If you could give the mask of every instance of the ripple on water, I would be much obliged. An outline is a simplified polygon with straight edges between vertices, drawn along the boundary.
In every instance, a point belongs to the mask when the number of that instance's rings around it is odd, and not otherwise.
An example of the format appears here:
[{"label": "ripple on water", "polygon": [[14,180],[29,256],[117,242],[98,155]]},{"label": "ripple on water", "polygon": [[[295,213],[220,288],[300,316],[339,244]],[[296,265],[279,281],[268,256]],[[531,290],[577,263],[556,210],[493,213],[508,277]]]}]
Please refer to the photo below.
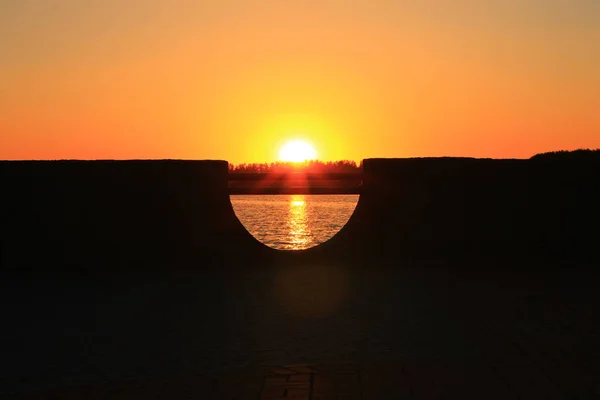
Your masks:
[{"label": "ripple on water", "polygon": [[231,202],[236,215],[245,227],[256,239],[270,247],[283,250],[300,250],[310,248],[329,240],[334,235],[347,223],[357,204],[359,196],[355,195],[231,195]]}]

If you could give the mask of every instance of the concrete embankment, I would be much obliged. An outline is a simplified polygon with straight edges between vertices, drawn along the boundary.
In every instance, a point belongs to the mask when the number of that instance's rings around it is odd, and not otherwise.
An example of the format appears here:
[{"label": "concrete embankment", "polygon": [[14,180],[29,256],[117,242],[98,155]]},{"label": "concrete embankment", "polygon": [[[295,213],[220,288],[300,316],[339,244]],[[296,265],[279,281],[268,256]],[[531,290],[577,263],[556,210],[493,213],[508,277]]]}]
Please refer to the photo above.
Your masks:
[{"label": "concrete embankment", "polygon": [[[2,270],[74,269],[83,271],[188,268],[201,268],[205,265],[250,265],[287,257],[258,243],[243,227],[232,210],[227,187],[227,163],[223,161],[33,161],[0,163],[2,182],[1,214],[2,218],[1,248]],[[364,179],[359,203],[348,224],[330,241],[314,249],[288,257],[366,258],[375,262],[380,259],[478,257],[496,258],[528,255],[546,258],[587,259],[595,257],[598,236],[600,160],[573,161],[549,160],[502,160],[441,158],[437,159],[368,159],[364,161]]]}]

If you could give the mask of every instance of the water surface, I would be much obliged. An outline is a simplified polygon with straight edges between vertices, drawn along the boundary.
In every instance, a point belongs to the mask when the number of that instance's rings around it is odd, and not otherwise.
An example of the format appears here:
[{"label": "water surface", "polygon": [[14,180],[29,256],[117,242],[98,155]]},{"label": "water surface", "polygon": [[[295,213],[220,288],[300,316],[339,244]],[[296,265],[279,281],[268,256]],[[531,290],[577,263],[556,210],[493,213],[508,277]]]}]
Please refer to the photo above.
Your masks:
[{"label": "water surface", "polygon": [[256,238],[263,243],[273,248],[287,250],[298,250],[310,248],[326,241],[334,235],[346,224],[354,210],[358,201],[359,195],[232,195],[231,200],[235,213],[247,230]]}]

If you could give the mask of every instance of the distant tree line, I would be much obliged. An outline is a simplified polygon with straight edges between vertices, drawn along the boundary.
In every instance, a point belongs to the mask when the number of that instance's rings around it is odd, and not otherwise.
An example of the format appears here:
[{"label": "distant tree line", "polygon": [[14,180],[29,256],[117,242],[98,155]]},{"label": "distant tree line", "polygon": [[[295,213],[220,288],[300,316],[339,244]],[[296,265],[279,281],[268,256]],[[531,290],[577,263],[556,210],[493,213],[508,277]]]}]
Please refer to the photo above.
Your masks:
[{"label": "distant tree line", "polygon": [[556,151],[537,154],[531,157],[532,160],[550,160],[557,159],[580,160],[586,160],[591,159],[600,158],[600,149],[580,149],[571,151],[564,150]]},{"label": "distant tree line", "polygon": [[[327,161],[312,160],[301,163],[286,162],[256,163],[229,164],[229,172],[242,173],[277,173],[294,172],[329,173],[357,173],[362,171],[362,161],[358,164],[354,161],[349,160]],[[556,159],[575,160],[591,160],[600,158],[600,149],[579,149],[571,151],[563,150],[536,154],[529,159],[534,160],[552,160]]]},{"label": "distant tree line", "polygon": [[347,160],[333,161],[329,161],[325,162],[316,160],[313,160],[302,163],[281,162],[263,163],[244,163],[236,165],[229,163],[229,172],[242,173],[275,173],[296,172],[327,173],[357,173],[361,171],[362,167],[362,161],[359,165],[354,161]]}]

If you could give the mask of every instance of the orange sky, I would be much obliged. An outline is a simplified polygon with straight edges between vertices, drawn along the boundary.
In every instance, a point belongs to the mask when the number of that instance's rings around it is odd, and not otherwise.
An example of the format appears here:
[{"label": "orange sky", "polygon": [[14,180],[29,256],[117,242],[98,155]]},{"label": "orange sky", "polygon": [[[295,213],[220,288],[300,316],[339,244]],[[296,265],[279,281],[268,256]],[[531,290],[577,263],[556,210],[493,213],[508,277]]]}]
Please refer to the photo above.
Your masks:
[{"label": "orange sky", "polygon": [[548,150],[600,147],[600,2],[596,0],[510,0],[494,1],[398,0],[212,1],[106,0],[95,2],[75,0],[21,0],[0,3],[0,159],[135,158],[225,159],[234,163],[275,161],[279,145],[287,139],[302,138],[312,142],[323,160],[424,156],[527,157]]}]

